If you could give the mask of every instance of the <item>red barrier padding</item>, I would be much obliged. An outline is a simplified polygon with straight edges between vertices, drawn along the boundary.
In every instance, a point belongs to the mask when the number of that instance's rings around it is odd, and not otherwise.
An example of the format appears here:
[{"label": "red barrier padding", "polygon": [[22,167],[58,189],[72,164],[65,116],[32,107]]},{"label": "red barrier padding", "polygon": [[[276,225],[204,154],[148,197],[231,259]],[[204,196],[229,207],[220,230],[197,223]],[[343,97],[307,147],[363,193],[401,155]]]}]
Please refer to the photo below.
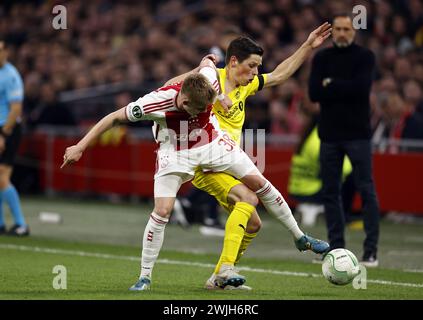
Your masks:
[{"label": "red barrier padding", "polygon": [[[50,138],[44,135],[25,137],[19,153],[26,155],[30,149],[32,157],[39,159],[41,188],[45,190],[52,190],[60,192],[73,192],[96,193],[102,194],[111,193],[149,197],[153,197],[153,179],[155,168],[156,154],[156,143],[143,141],[132,143],[122,143],[116,146],[110,145],[106,146],[94,145],[87,150],[79,162],[60,171],[60,167],[66,147],[74,144],[77,140],[63,137]],[[403,154],[374,154],[373,158],[375,183],[382,212],[394,211],[418,213],[423,214],[423,198],[420,185],[423,181],[423,154],[415,153],[405,153]],[[266,150],[266,162],[264,174],[280,191],[283,195],[287,195],[287,188],[292,150],[288,149],[268,146]],[[186,191],[190,186],[186,185],[180,192]]]}]

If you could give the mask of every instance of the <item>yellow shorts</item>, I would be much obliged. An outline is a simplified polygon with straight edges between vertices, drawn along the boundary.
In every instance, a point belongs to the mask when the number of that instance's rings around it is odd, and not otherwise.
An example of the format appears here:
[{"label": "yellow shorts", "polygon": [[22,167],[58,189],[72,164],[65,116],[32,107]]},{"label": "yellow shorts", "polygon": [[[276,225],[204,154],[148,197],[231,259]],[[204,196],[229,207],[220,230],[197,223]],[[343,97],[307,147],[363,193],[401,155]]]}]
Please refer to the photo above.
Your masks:
[{"label": "yellow shorts", "polygon": [[201,190],[206,192],[216,198],[220,205],[229,213],[233,210],[233,204],[229,204],[228,199],[228,195],[231,189],[235,186],[243,183],[232,176],[223,172],[204,172],[200,169],[197,169],[195,173],[194,179],[191,181],[194,186]]}]

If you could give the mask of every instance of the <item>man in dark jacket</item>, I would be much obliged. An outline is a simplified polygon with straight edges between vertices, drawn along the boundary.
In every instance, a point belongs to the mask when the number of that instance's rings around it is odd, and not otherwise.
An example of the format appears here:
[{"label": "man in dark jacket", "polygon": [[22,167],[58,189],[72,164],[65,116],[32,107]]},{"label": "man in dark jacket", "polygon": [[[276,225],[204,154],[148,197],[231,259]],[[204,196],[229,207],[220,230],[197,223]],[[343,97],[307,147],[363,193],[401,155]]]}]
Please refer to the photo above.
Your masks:
[{"label": "man in dark jacket", "polygon": [[377,248],[379,233],[379,208],[372,175],[372,168],[370,114],[370,105],[369,98],[375,64],[374,54],[369,50],[354,43],[355,33],[351,18],[347,15],[337,15],[333,21],[333,47],[324,49],[317,53],[313,60],[309,84],[309,94],[312,101],[320,103],[319,136],[321,140],[320,156],[323,196],[330,249],[341,248],[345,247],[344,231],[345,223],[341,200],[341,180],[343,159],[346,154],[349,158],[353,166],[353,171],[357,187],[362,197],[364,224],[366,236],[362,261],[365,266],[378,266],[377,253]]}]

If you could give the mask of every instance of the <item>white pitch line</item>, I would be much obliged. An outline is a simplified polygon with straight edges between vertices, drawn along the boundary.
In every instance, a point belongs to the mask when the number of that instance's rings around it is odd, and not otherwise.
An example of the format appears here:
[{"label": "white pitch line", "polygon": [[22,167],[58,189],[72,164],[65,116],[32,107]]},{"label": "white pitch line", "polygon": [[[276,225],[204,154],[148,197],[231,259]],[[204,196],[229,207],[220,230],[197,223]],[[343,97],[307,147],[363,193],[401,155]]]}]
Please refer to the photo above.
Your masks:
[{"label": "white pitch line", "polygon": [[423,273],[423,269],[403,269],[404,272],[417,273]]},{"label": "white pitch line", "polygon": [[387,252],[388,255],[401,256],[419,256],[423,255],[423,252],[420,250],[407,251],[405,250],[402,251],[398,250],[391,250]]},{"label": "white pitch line", "polygon": [[[57,249],[10,244],[0,244],[0,249],[5,249],[36,252],[55,254],[72,255],[74,256],[89,257],[107,259],[111,259],[135,261],[140,261],[140,257],[128,256],[115,255],[91,252],[72,250]],[[266,269],[246,267],[238,267],[238,269],[250,272],[274,274],[288,276],[311,277],[322,277],[322,274],[313,273],[295,272]],[[214,268],[215,265],[206,263],[192,262],[174,260],[164,259],[158,259],[156,263],[193,266],[205,268]],[[403,286],[408,287],[423,288],[423,284],[413,283],[394,282],[383,280],[374,280],[368,279],[366,282],[371,283],[394,286]]]}]

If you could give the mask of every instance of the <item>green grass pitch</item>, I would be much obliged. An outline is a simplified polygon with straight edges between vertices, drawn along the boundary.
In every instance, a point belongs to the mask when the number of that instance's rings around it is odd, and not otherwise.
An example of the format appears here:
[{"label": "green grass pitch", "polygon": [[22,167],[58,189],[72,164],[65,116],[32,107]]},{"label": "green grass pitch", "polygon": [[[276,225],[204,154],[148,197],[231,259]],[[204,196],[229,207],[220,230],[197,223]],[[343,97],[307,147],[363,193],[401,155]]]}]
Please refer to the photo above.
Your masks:
[{"label": "green grass pitch", "polygon": [[[211,273],[221,247],[222,237],[206,237],[200,234],[196,226],[186,231],[175,225],[167,225],[165,242],[154,271],[152,291],[144,292],[131,292],[127,290],[138,278],[141,238],[151,205],[114,205],[101,202],[92,202],[49,200],[38,198],[23,198],[23,206],[32,231],[31,237],[21,239],[4,236],[0,236],[0,300],[46,299],[51,300],[261,300],[277,300],[404,299],[423,299],[423,281],[421,245],[423,225],[399,225],[383,220],[381,229],[380,268],[367,269],[367,288],[358,290],[351,285],[343,286],[332,285],[321,276],[321,265],[311,264],[312,253],[300,253],[296,251],[288,233],[263,212],[263,229],[239,265],[241,271],[247,278],[247,284],[253,287],[253,291],[208,291],[203,288],[204,283]],[[347,240],[350,249],[360,257],[363,233],[348,231]],[[66,267],[66,289],[54,289],[53,282],[57,274],[52,271],[57,264]],[[63,219],[61,224],[46,224],[39,221],[38,214],[43,211],[60,213]],[[325,231],[323,222],[319,220],[318,226],[305,231],[324,239]]]}]

